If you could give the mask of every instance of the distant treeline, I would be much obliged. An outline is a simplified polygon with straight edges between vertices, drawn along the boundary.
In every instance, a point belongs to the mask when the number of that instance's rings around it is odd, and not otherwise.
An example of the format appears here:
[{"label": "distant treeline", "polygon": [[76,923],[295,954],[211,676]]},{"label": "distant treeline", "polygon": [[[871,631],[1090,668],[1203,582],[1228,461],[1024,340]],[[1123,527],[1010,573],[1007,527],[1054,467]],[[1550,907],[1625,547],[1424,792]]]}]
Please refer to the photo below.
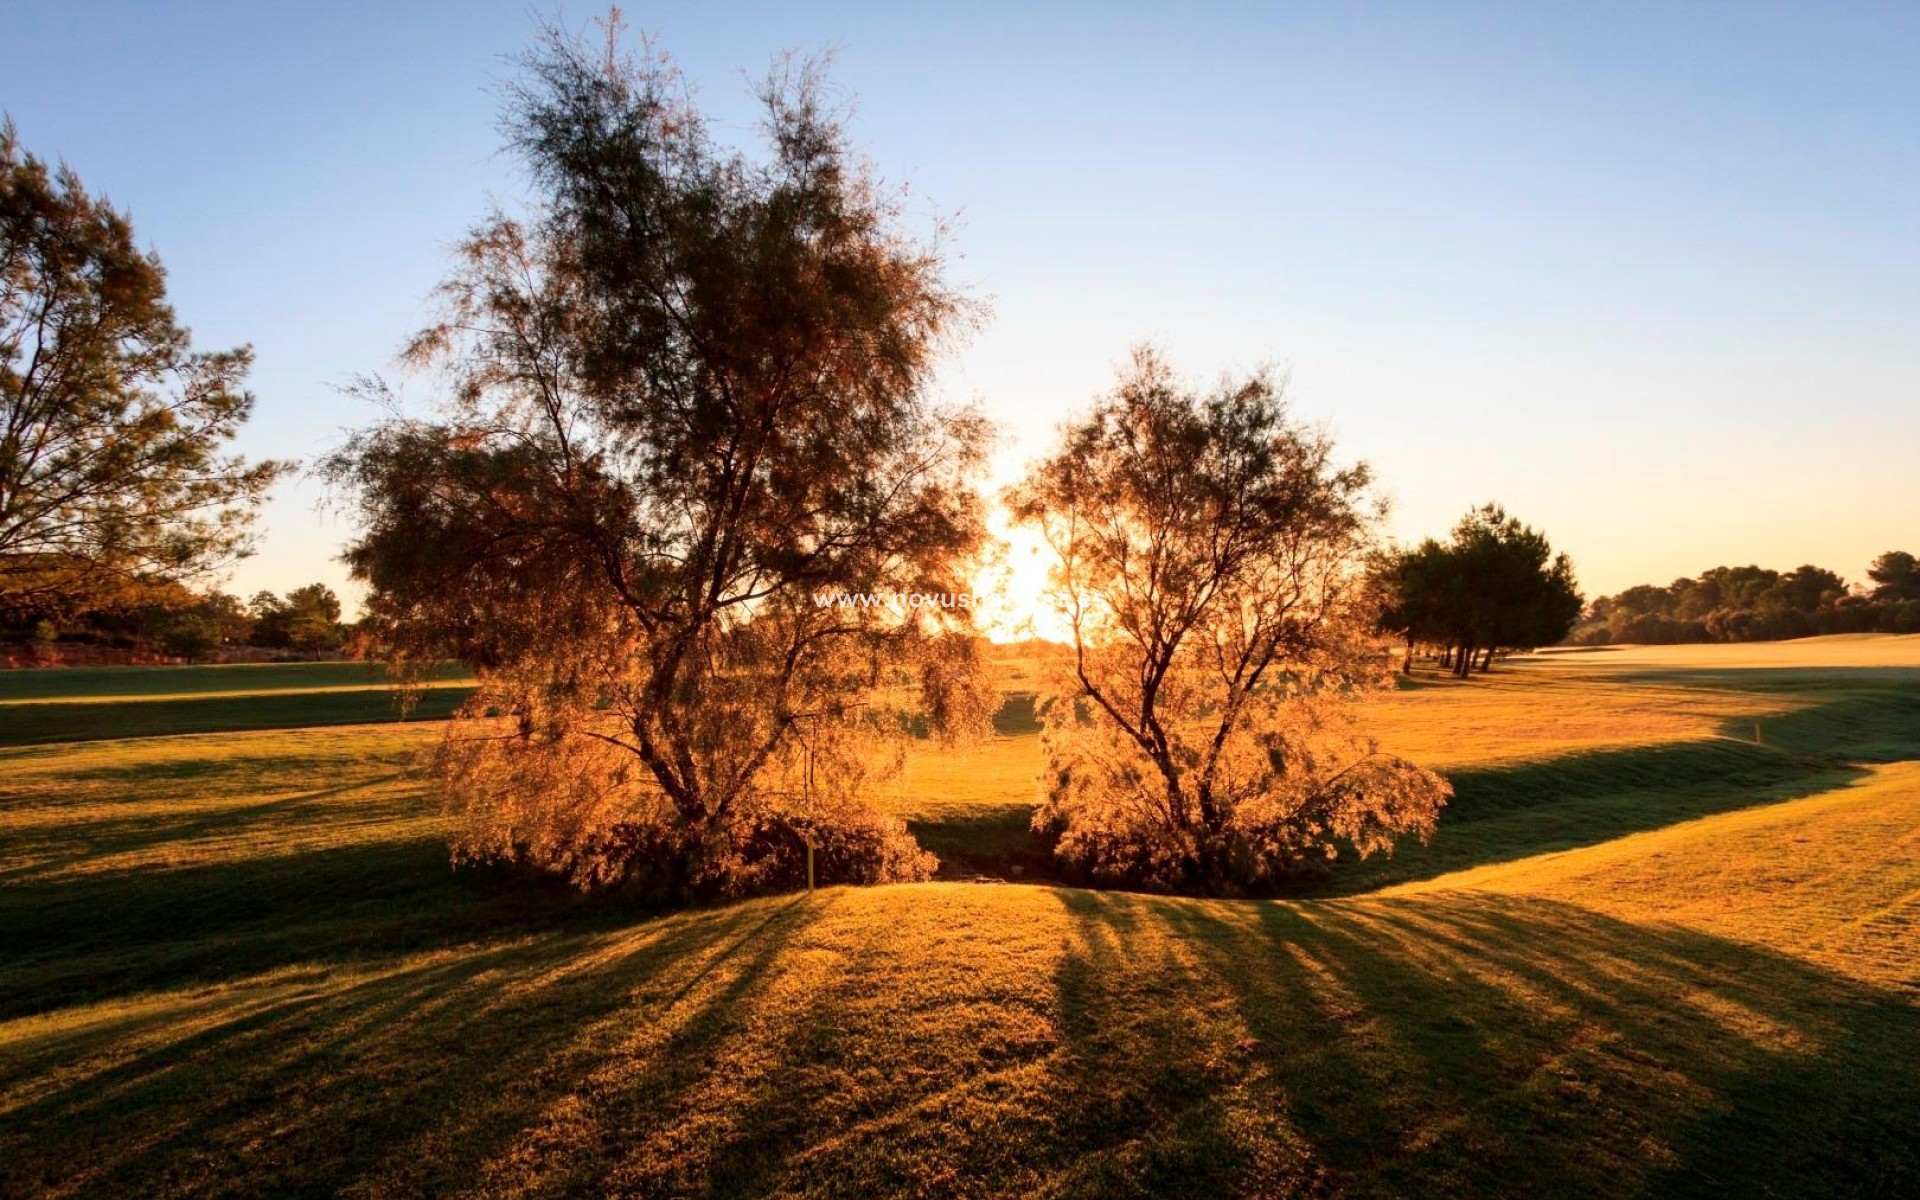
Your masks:
[{"label": "distant treeline", "polygon": [[1756,566],[1719,567],[1665,586],[1641,585],[1593,601],[1566,640],[1569,644],[1590,646],[1617,643],[1650,644],[1767,641],[1840,633],[1920,633],[1920,567],[1911,553],[1894,550],[1877,557],[1868,571],[1869,584],[1852,588],[1837,572],[1807,564],[1785,573]]},{"label": "distant treeline", "polygon": [[88,646],[195,661],[213,659],[227,652],[249,648],[292,658],[326,657],[344,652],[352,638],[352,627],[341,622],[341,603],[329,587],[317,582],[280,595],[264,590],[245,601],[219,590],[196,591],[177,583],[140,581],[90,597],[88,604],[58,607],[0,609],[0,641],[54,646]]}]

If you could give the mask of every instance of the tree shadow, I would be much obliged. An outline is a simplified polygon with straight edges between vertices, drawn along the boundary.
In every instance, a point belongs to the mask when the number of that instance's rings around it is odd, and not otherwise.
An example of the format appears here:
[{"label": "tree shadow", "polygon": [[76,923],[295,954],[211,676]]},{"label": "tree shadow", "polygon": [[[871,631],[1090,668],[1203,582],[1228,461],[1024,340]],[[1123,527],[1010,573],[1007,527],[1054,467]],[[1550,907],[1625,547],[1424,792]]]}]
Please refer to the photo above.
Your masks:
[{"label": "tree shadow", "polygon": [[939,878],[953,879],[1045,880],[1055,876],[1057,869],[1048,841],[1032,829],[1032,805],[982,805],[969,811],[949,811],[936,816],[912,816],[905,821],[917,843],[940,858]]},{"label": "tree shadow", "polygon": [[[134,1195],[160,1190],[213,1195],[290,1194],[335,1194],[352,1180],[378,1176],[386,1193],[436,1194],[475,1183],[510,1142],[551,1118],[554,1100],[594,1089],[594,1076],[618,1065],[636,1097],[671,1095],[710,1060],[703,1049],[736,1035],[741,1000],[755,990],[805,917],[802,903],[792,901],[694,914],[617,929],[501,941],[346,970],[305,968],[267,977],[242,990],[167,994],[106,1015],[97,1032],[82,1022],[46,1036],[0,1071],[7,1127],[0,1191]],[[87,1059],[102,1040],[125,1045],[122,1053]],[[568,1173],[592,1172],[596,1163],[585,1158],[563,1164]],[[660,1024],[635,1026],[633,1011],[653,1011]],[[87,1153],[52,1156],[34,1150],[57,1145]],[[58,1066],[72,1060],[101,1064],[82,1071]]]},{"label": "tree shadow", "polygon": [[1096,1196],[1902,1194],[1920,1168],[1920,1104],[1905,1067],[1920,1034],[1920,1009],[1908,998],[1751,946],[1674,929],[1635,926],[1564,904],[1458,893],[1389,900],[1277,903],[1192,901],[1077,891],[936,886],[824,893],[592,929],[569,925],[351,963],[285,965],[233,987],[161,991],[10,1030],[0,1071],[0,1190],[9,1194],[315,1194]]},{"label": "tree shadow", "polygon": [[1587,846],[1709,815],[1803,797],[1839,787],[1865,774],[1862,764],[1920,758],[1920,671],[1903,668],[1850,668],[1821,671],[1790,669],[1636,671],[1605,675],[1604,680],[1784,694],[1807,701],[1771,716],[1727,718],[1717,739],[1578,752],[1549,759],[1450,772],[1455,792],[1430,843],[1404,838],[1390,856],[1340,861],[1329,875],[1299,888],[1301,895],[1349,895],[1483,865]]},{"label": "tree shadow", "polygon": [[0,1019],[147,990],[209,984],[295,965],[392,956],[551,927],[561,919],[583,923],[631,921],[632,912],[495,872],[450,870],[444,836],[425,836],[178,867],[109,869],[7,883],[0,895]]},{"label": "tree shadow", "polygon": [[1737,740],[1756,741],[1795,753],[1850,762],[1881,762],[1920,757],[1920,667],[1669,668],[1635,667],[1611,669],[1583,678],[1590,682],[1779,696],[1790,702],[1786,711],[1762,718],[1732,717],[1722,722],[1721,734]]},{"label": "tree shadow", "polygon": [[[1314,1189],[1349,1195],[1897,1195],[1920,1185],[1920,1098],[1909,1085],[1909,1055],[1920,1042],[1920,1010],[1907,998],[1774,953],[1680,929],[1635,926],[1562,903],[1461,893],[1394,900],[1226,905],[1061,892],[1083,933],[1085,967],[1062,971],[1063,1026],[1133,1041],[1131,1061],[1211,1060],[1208,1094],[1225,1107],[1226,1146],[1209,1135],[1191,1145],[1217,1166],[1275,1161],[1259,1152],[1292,1144],[1304,1158],[1289,1173]],[[1150,991],[1181,997],[1184,1025],[1170,1034],[1115,986]],[[1274,1194],[1273,1181],[1241,1166],[1233,1181],[1167,1189],[1156,1194]]]},{"label": "tree shadow", "polygon": [[1040,733],[1041,725],[1037,712],[1037,693],[1023,691],[1006,693],[992,718],[993,731],[1002,736],[1016,736]]},{"label": "tree shadow", "polygon": [[0,746],[55,744],[126,738],[444,720],[473,693],[470,687],[443,686],[425,689],[404,712],[391,690],[371,689],[329,692],[271,692],[240,696],[184,697],[100,702],[22,703],[0,707]]}]

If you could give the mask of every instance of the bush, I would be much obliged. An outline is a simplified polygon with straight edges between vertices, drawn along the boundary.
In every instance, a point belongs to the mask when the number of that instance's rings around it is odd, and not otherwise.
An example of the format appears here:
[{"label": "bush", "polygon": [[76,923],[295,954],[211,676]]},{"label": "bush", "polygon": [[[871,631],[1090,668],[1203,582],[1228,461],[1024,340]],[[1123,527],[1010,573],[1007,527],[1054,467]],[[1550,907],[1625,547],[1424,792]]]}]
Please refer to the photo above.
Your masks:
[{"label": "bush", "polygon": [[1892,623],[1892,631],[1900,633],[1920,633],[1920,601],[1909,601],[1899,607]]},{"label": "bush", "polygon": [[1402,759],[1379,754],[1377,744],[1358,726],[1349,696],[1303,694],[1260,708],[1261,717],[1229,733],[1219,764],[1224,784],[1212,797],[1216,819],[1184,822],[1167,820],[1162,781],[1111,726],[1061,695],[1046,703],[1043,719],[1050,774],[1048,797],[1035,814],[1033,828],[1049,841],[1071,879],[1142,890],[1218,894],[1264,894],[1295,880],[1324,872],[1344,850],[1362,857],[1390,850],[1404,834],[1428,838],[1452,789],[1440,775]]},{"label": "bush", "polygon": [[1811,636],[1816,632],[1814,624],[1805,613],[1794,609],[1781,609],[1764,613],[1762,626],[1766,640],[1787,640]]},{"label": "bush", "polygon": [[1676,619],[1657,614],[1617,616],[1610,628],[1611,642],[1646,645],[1665,645],[1713,640],[1709,635],[1709,626],[1697,621]]},{"label": "bush", "polygon": [[170,619],[162,629],[158,640],[163,652],[169,656],[193,660],[205,658],[215,652],[221,645],[220,630],[214,623],[194,614],[182,614]]},{"label": "bush", "polygon": [[617,891],[655,901],[709,900],[776,892],[806,885],[806,839],[814,840],[816,881],[822,885],[921,881],[931,876],[938,861],[919,847],[900,819],[873,810],[862,799],[885,771],[884,765],[845,761],[841,751],[859,748],[820,737],[822,789],[799,798],[807,771],[804,760],[785,759],[769,766],[780,786],[745,797],[743,807],[695,824],[650,785],[630,752],[601,741],[524,726],[517,737],[503,720],[483,734],[475,722],[451,724],[435,767],[453,824],[456,861],[504,861],[565,880],[582,891]]},{"label": "bush", "polygon": [[1725,642],[1746,642],[1766,639],[1766,623],[1761,614],[1749,609],[1715,609],[1707,618],[1706,625],[1711,640]]}]

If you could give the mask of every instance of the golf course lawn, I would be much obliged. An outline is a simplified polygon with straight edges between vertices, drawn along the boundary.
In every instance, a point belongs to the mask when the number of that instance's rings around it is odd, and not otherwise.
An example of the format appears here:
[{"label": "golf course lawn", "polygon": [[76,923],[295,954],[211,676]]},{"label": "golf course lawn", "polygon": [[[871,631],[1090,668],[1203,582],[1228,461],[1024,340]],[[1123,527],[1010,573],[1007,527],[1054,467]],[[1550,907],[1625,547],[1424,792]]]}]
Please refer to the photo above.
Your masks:
[{"label": "golf course lawn", "polygon": [[1045,848],[1027,828],[1041,762],[1030,711],[1016,698],[988,743],[917,756],[883,802],[945,861],[942,879],[653,915],[447,861],[445,827],[420,773],[445,707],[395,721],[365,669],[188,668],[0,673],[0,1195],[1448,1196],[1920,1195],[1920,636],[1534,654],[1464,682],[1422,671],[1373,707],[1382,744],[1447,772],[1458,792],[1432,842],[1338,868],[1279,901],[1199,900],[1086,891],[1052,883]]}]

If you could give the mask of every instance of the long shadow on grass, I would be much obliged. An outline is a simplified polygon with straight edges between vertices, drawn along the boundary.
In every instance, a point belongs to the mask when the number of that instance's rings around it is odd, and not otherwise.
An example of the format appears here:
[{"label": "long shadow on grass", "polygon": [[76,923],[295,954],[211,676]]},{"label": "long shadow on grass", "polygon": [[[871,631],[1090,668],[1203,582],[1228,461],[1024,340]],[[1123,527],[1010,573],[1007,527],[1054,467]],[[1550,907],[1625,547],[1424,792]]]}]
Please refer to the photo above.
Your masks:
[{"label": "long shadow on grass", "polygon": [[253,839],[264,847],[284,846],[304,838],[338,839],[358,826],[419,819],[421,805],[415,793],[367,796],[367,790],[407,779],[406,772],[398,771],[382,776],[364,776],[343,784],[219,806],[208,805],[182,811],[155,806],[159,810],[109,819],[77,820],[51,828],[37,829],[23,860],[0,866],[0,884],[8,884],[123,853],[145,851],[165,842],[185,844],[215,839]]},{"label": "long shadow on grass", "polygon": [[1606,677],[1624,682],[1780,695],[1791,704],[1805,699],[1785,713],[1761,719],[1729,719],[1721,729],[1727,737],[1758,742],[1795,753],[1854,762],[1886,762],[1920,758],[1920,668],[1826,668],[1670,671],[1645,671]]},{"label": "long shadow on grass", "polygon": [[[478,945],[402,963],[290,971],[235,991],[161,997],[97,1023],[37,1040],[0,1068],[0,1094],[8,1097],[0,1146],[0,1192],[23,1195],[56,1190],[94,1194],[333,1195],[360,1178],[380,1178],[382,1194],[437,1195],[489,1179],[502,1191],[537,1186],[563,1194],[607,1167],[590,1156],[503,1155],[510,1143],[551,1123],[577,1135],[557,1101],[617,1085],[630,1110],[616,1115],[615,1130],[649,1129],[646,1105],[680,1098],[709,1071],[712,1050],[740,1034],[741,1012],[806,916],[802,905],[787,902],[694,914],[625,928]],[[130,1051],[91,1059],[89,1054],[114,1043]]]},{"label": "long shadow on grass", "polygon": [[450,871],[445,838],[432,836],[177,868],[123,869],[37,879],[0,886],[0,1019],[141,990],[213,982],[308,962],[385,956],[546,927],[565,917],[590,920],[606,906],[586,905],[559,892],[476,873]]},{"label": "long shadow on grass", "polygon": [[1236,1196],[1911,1194],[1920,1155],[1920,1101],[1904,1065],[1920,1034],[1920,1011],[1908,1000],[1765,951],[1699,935],[1632,926],[1562,904],[1475,896],[1304,904],[1226,904],[1075,892],[1011,892],[1004,908],[984,889],[894,892],[890,911],[833,893],[582,932],[572,928],[349,969],[290,969],[235,988],[152,997],[15,1038],[0,1069],[0,1193],[271,1194],[883,1195]]},{"label": "long shadow on grass", "polygon": [[936,817],[908,817],[907,827],[917,842],[940,859],[939,877],[965,879],[979,878],[1036,881],[1050,879],[1057,869],[1047,840],[1032,829],[1033,807],[1028,804],[981,806],[974,812],[947,812]]},{"label": "long shadow on grass", "polygon": [[1199,1173],[1131,1174],[1125,1192],[1211,1196],[1323,1191],[1356,1196],[1909,1195],[1920,1182],[1920,1097],[1909,1084],[1910,1055],[1920,1043],[1920,1010],[1908,999],[1780,955],[1690,932],[1634,926],[1561,903],[1470,895],[1372,901],[1225,905],[1061,891],[1079,929],[1076,952],[1061,969],[1062,1023],[1081,1053],[1141,1079],[1167,1076],[1170,1062],[1190,1065],[1170,1094],[1115,1091],[1114,1124],[1146,1140],[1163,1128],[1169,1103],[1210,1115],[1162,1145],[1156,1160]]},{"label": "long shadow on grass", "polygon": [[[362,661],[335,661],[264,664],[216,664],[193,666],[132,666],[85,668],[20,669],[0,671],[0,701],[82,697],[188,696],[196,693],[306,691],[321,688],[382,686],[391,679],[383,663]],[[447,661],[427,670],[425,682],[469,681],[472,675],[458,665]]]}]

